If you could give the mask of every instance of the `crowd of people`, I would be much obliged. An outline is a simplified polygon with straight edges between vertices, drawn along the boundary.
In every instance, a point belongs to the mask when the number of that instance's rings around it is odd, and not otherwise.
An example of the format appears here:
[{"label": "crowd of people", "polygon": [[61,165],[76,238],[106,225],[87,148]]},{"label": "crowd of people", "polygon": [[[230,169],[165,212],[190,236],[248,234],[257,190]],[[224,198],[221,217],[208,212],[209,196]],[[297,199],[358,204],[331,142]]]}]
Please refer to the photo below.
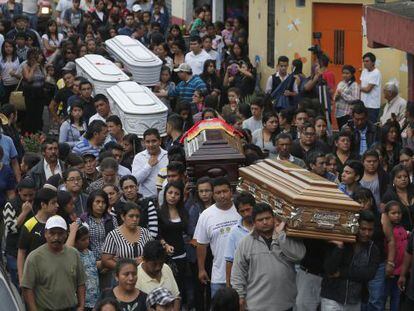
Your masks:
[{"label": "crowd of people", "polygon": [[[257,70],[248,55],[248,26],[241,16],[213,23],[210,6],[198,7],[189,26],[170,25],[170,14],[164,1],[133,0],[60,0],[43,30],[38,19],[38,6],[30,1],[9,0],[0,5],[0,99],[1,103],[0,166],[0,205],[2,212],[2,258],[12,282],[20,291],[28,310],[120,310],[125,311],[158,310],[310,310],[384,310],[387,302],[391,311],[414,309],[413,251],[414,187],[414,103],[403,100],[395,83],[382,84],[381,73],[375,66],[375,55],[367,52],[362,59],[364,67],[359,83],[354,66],[344,65],[339,83],[329,68],[330,58],[318,49],[314,49],[311,73],[305,75],[302,60],[279,56],[275,72],[268,78],[264,92],[260,92]],[[338,189],[362,205],[356,243],[286,237],[284,222],[273,215],[272,206],[258,201],[249,193],[235,191],[226,177],[200,177],[191,188],[187,175],[186,156],[181,137],[197,122],[218,117],[241,132],[246,166],[267,158],[294,163],[338,185]],[[111,58],[103,42],[117,35],[127,35],[140,41],[162,60],[160,82],[151,89],[169,109],[165,138],[154,128],[147,129],[141,138],[124,130],[122,118],[113,113],[107,94],[95,94],[93,82],[77,74],[74,60],[87,54],[100,54],[112,61],[130,76],[122,63]],[[40,133],[40,153],[30,152],[22,137]],[[25,111],[19,109],[19,91],[24,100]],[[382,93],[386,103],[381,111]]]}]

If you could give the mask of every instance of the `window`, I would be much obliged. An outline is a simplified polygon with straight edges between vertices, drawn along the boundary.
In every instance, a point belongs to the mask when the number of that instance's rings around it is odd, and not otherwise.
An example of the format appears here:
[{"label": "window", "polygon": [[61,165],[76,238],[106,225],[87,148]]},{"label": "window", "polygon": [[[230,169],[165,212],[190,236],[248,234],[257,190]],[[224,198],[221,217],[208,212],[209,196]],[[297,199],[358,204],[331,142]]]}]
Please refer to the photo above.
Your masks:
[{"label": "window", "polygon": [[306,0],[296,0],[296,7],[305,7],[306,5]]},{"label": "window", "polygon": [[334,30],[334,59],[333,61],[335,65],[344,65],[344,57],[345,51],[344,53],[345,45],[345,31],[343,30]]},{"label": "window", "polygon": [[273,68],[275,65],[275,0],[269,0],[268,2],[267,31],[267,64],[268,66]]}]

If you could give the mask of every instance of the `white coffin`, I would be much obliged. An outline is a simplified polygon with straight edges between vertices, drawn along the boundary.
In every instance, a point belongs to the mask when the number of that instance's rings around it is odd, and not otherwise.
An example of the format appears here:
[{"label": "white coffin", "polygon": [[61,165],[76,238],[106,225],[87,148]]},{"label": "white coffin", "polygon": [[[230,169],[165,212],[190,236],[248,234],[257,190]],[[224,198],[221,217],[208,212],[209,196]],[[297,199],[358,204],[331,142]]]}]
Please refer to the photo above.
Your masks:
[{"label": "white coffin", "polygon": [[130,79],[124,72],[111,61],[107,59],[100,55],[94,54],[88,54],[83,57],[75,60],[76,64],[77,74],[86,78],[93,84],[94,88],[94,94],[103,94],[107,95],[106,90],[117,83],[123,81],[129,81]]},{"label": "white coffin", "polygon": [[168,111],[168,109],[159,98],[154,95],[150,89],[137,83],[132,81],[121,82],[116,85],[109,88],[107,92],[111,100],[111,111],[115,114],[119,116],[122,121],[124,129],[129,133],[135,133],[141,138],[143,137],[143,133],[149,128],[156,128],[162,136],[166,136],[166,126]]},{"label": "white coffin", "polygon": [[143,85],[150,86],[157,84],[159,81],[162,62],[160,59],[139,41],[128,36],[123,35],[119,35],[111,39],[106,40],[105,42],[107,50],[114,58],[122,62],[124,65],[133,76],[133,80]]}]

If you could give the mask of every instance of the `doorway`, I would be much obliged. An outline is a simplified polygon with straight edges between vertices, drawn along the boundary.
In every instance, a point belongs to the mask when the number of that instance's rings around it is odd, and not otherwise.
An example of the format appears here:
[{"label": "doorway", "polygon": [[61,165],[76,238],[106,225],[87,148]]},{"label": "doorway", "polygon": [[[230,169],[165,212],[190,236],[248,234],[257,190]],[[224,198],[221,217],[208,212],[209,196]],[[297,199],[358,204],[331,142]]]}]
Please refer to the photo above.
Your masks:
[{"label": "doorway", "polygon": [[357,79],[359,79],[361,73],[362,57],[362,25],[363,7],[359,4],[341,4],[319,3],[313,3],[313,32],[322,34],[320,39],[313,39],[313,44],[320,44],[322,51],[328,55],[331,61],[329,68],[335,75],[335,82],[337,83],[342,80],[341,69],[344,64],[355,66]]}]

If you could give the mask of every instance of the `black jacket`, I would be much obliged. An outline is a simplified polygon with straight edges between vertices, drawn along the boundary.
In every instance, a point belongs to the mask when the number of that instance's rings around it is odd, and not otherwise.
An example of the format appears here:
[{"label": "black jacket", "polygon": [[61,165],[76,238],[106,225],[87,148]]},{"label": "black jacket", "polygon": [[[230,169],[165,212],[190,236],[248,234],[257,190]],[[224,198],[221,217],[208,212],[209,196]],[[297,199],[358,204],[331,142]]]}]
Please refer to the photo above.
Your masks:
[{"label": "black jacket", "polygon": [[[328,252],[325,258],[324,266],[325,274],[322,281],[321,292],[321,297],[336,301],[341,304],[356,304],[364,301],[366,290],[366,283],[374,278],[380,262],[380,254],[378,249],[372,241],[355,251],[353,244],[345,244],[344,248],[335,247]],[[329,277],[338,272],[340,277]]]},{"label": "black jacket", "polygon": [[[43,186],[46,182],[46,176],[44,170],[44,159],[43,159],[29,171],[28,174],[31,177],[35,184],[35,187],[37,190],[43,187]],[[66,169],[65,168],[64,163],[59,160],[58,159],[62,172]]]},{"label": "black jacket", "polygon": [[[378,126],[369,121],[367,121],[367,129],[366,136],[367,146],[369,150],[375,143],[379,141],[381,136],[380,129]],[[359,130],[356,129],[354,125],[352,119],[349,124],[344,125],[345,129],[348,126],[351,130],[352,134],[352,138],[351,149],[352,153],[359,154],[360,148],[360,143],[361,139]]]}]

